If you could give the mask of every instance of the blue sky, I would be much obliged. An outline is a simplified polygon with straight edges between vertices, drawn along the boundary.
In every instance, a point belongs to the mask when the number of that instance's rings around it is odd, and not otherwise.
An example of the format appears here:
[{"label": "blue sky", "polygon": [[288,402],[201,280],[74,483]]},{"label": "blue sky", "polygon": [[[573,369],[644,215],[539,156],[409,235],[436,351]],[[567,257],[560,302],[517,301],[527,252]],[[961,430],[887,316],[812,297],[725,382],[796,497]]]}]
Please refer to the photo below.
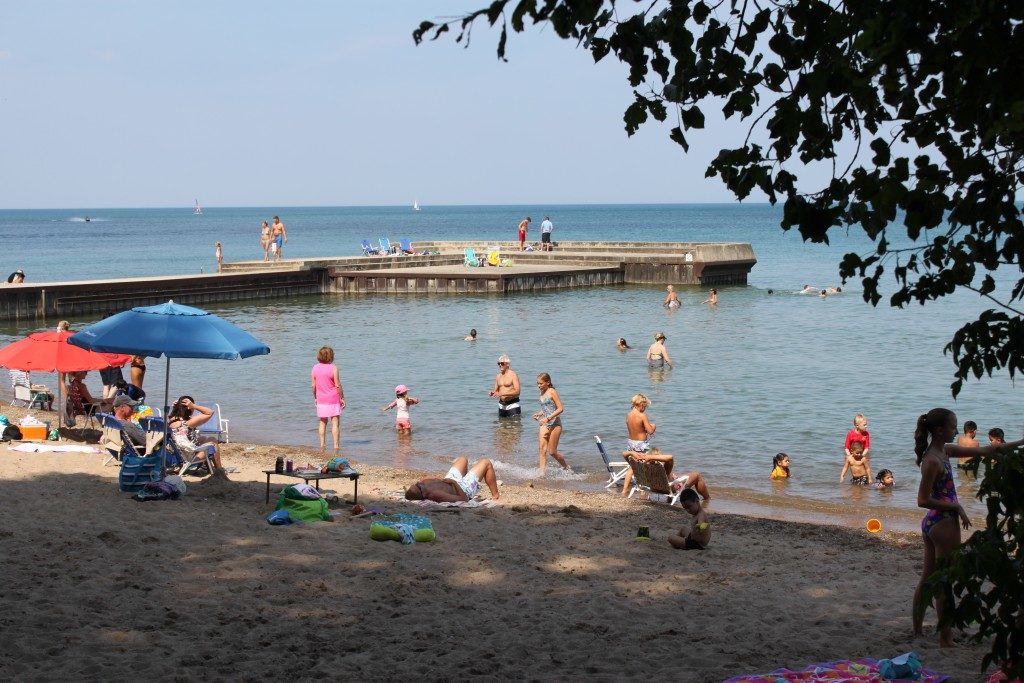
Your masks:
[{"label": "blue sky", "polygon": [[0,208],[189,206],[196,197],[206,206],[368,205],[439,204],[694,202],[733,201],[718,179],[703,178],[707,163],[721,146],[733,144],[740,129],[709,119],[709,128],[693,138],[688,156],[667,139],[668,126],[650,126],[630,139],[624,132],[621,113],[633,98],[621,65],[609,59],[595,66],[589,54],[547,32],[512,37],[507,64],[495,59],[496,33],[479,26],[467,51],[450,39],[415,47],[410,34],[421,20],[455,15],[486,4],[486,0],[403,0],[341,3],[54,1],[0,4]]}]

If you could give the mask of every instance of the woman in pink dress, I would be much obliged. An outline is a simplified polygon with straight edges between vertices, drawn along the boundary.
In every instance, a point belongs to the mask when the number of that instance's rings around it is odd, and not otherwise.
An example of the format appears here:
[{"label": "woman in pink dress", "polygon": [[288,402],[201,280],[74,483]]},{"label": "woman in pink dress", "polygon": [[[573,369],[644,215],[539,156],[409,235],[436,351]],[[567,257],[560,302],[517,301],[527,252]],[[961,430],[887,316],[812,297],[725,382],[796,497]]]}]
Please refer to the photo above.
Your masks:
[{"label": "woman in pink dress", "polygon": [[319,439],[321,452],[325,452],[326,429],[327,421],[331,421],[333,444],[333,449],[336,456],[339,452],[339,420],[341,412],[345,406],[344,396],[338,369],[333,363],[334,359],[334,350],[328,346],[324,346],[318,352],[317,357],[318,363],[312,368],[311,379],[311,385],[319,421]]}]

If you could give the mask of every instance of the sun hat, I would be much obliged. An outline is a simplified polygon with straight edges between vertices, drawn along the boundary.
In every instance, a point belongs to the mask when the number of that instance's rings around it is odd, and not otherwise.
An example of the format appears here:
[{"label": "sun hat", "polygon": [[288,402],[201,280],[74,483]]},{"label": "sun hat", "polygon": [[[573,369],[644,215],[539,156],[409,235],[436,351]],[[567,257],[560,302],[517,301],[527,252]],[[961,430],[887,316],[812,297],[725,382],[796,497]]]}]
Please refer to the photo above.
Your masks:
[{"label": "sun hat", "polygon": [[123,405],[126,405],[134,407],[140,404],[140,402],[131,398],[125,394],[120,394],[115,397],[113,403],[113,407],[116,408]]},{"label": "sun hat", "polygon": [[408,392],[408,388],[405,384],[401,384],[397,386],[396,385],[395,390],[396,396],[403,394]]}]

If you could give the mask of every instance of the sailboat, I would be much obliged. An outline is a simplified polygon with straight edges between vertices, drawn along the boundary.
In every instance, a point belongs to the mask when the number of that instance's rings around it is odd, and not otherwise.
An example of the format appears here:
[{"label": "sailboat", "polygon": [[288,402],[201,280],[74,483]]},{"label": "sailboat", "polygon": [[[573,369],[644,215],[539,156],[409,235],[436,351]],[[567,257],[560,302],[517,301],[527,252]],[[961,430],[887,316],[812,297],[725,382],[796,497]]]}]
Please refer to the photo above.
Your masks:
[{"label": "sailboat", "polygon": [[197,215],[201,215],[202,213],[202,209],[197,199],[196,198],[195,203],[194,214]]},{"label": "sailboat", "polygon": [[419,204],[418,205],[418,200],[414,200],[414,202],[413,207],[414,211],[419,211],[421,210]]}]

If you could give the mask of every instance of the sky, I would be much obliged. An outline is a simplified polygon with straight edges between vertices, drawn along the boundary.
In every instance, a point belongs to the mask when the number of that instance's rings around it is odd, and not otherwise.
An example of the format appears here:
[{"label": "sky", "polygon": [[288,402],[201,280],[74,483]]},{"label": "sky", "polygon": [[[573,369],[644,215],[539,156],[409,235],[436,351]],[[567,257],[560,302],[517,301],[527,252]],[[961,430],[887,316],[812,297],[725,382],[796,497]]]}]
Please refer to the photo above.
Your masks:
[{"label": "sky", "polygon": [[611,58],[595,65],[589,53],[539,28],[511,37],[507,63],[495,58],[498,31],[477,26],[469,50],[449,38],[415,47],[411,35],[421,20],[455,16],[487,4],[487,0],[385,0],[336,2],[39,0],[0,5],[0,208],[170,207],[202,202],[204,206],[245,206],[459,204],[734,202],[719,179],[704,179],[705,168],[720,147],[734,144],[742,129],[709,116],[708,128],[692,137],[689,155],[667,139],[669,125],[648,125],[631,138],[626,135],[621,114],[633,99],[623,66]]}]

